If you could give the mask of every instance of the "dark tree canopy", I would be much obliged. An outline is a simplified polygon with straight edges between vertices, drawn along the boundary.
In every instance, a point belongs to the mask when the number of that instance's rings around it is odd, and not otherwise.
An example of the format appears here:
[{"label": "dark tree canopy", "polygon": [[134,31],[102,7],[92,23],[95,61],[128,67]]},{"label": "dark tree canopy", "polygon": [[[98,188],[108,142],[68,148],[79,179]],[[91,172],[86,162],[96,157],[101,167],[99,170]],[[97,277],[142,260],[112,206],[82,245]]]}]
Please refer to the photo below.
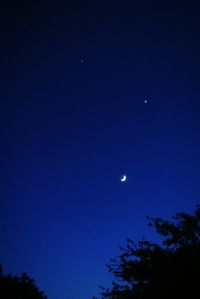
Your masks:
[{"label": "dark tree canopy", "polygon": [[40,291],[36,285],[34,280],[28,277],[27,273],[23,273],[21,277],[14,276],[10,274],[6,275],[3,274],[2,270],[2,266],[0,266],[0,298],[3,299],[47,299],[47,298],[42,291]]},{"label": "dark tree canopy", "polygon": [[193,215],[185,213],[177,213],[172,219],[172,221],[167,221],[160,218],[155,218],[147,217],[149,220],[149,226],[154,228],[163,238],[163,243],[161,245],[144,240],[144,239],[136,243],[131,239],[127,239],[127,243],[125,247],[120,247],[121,254],[115,258],[110,260],[108,266],[108,270],[114,277],[111,289],[101,287],[101,299],[141,299],[152,298],[156,299],[183,298],[200,298],[200,209],[198,205]]}]

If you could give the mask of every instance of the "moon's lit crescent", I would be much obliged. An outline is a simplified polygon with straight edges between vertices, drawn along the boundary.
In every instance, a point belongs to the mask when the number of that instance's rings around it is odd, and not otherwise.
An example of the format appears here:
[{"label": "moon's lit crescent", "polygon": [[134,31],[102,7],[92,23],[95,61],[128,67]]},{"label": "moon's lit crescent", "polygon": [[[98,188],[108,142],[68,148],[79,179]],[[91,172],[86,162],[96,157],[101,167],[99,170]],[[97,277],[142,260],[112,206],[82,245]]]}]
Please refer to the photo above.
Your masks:
[{"label": "moon's lit crescent", "polygon": [[121,177],[121,182],[125,182],[127,178],[126,175],[123,175],[122,179]]}]

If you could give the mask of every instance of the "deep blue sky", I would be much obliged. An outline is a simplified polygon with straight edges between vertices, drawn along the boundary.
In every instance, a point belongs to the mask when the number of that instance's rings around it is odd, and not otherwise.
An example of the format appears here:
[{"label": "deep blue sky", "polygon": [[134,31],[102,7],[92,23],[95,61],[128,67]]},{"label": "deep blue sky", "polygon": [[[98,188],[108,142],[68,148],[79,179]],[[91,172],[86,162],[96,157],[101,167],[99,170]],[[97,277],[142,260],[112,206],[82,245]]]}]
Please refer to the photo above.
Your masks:
[{"label": "deep blue sky", "polygon": [[[1,106],[1,141],[0,172],[1,176],[0,225],[1,244],[0,249],[0,260],[6,272],[18,274],[26,271],[46,293],[49,299],[88,299],[99,292],[98,285],[109,286],[111,278],[107,273],[105,265],[118,251],[118,245],[123,244],[128,236],[136,240],[144,237],[152,239],[156,238],[147,225],[145,215],[168,217],[179,211],[191,212],[199,201],[200,189],[200,66],[199,11],[192,1],[187,5],[182,2],[140,1],[139,5],[124,1],[120,3],[96,1],[70,4],[58,1],[42,4],[1,4],[0,90]],[[127,182],[122,184],[119,179],[124,172],[128,176]]]}]

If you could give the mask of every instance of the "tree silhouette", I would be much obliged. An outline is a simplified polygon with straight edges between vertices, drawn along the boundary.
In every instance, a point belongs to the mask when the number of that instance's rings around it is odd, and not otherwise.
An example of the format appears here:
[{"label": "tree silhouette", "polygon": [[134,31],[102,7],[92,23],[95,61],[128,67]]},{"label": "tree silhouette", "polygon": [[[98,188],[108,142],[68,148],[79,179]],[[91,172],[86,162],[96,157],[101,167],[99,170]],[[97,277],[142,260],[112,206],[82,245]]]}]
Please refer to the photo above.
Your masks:
[{"label": "tree silhouette", "polygon": [[27,273],[23,273],[21,277],[14,276],[10,274],[6,275],[4,275],[2,270],[2,266],[0,264],[0,298],[5,299],[47,299],[47,298],[42,291],[40,291],[36,285],[34,280],[28,277]]},{"label": "tree silhouette", "polygon": [[185,213],[177,213],[172,219],[172,221],[167,221],[160,218],[155,218],[147,217],[149,221],[149,226],[154,228],[159,235],[163,236],[163,241],[161,245],[147,241],[143,239],[137,243],[128,238],[127,243],[124,247],[120,247],[121,254],[110,261],[107,266],[109,271],[114,277],[111,289],[101,287],[101,299],[146,299],[152,298],[156,299],[183,298],[200,298],[200,208],[198,205],[193,215]]}]

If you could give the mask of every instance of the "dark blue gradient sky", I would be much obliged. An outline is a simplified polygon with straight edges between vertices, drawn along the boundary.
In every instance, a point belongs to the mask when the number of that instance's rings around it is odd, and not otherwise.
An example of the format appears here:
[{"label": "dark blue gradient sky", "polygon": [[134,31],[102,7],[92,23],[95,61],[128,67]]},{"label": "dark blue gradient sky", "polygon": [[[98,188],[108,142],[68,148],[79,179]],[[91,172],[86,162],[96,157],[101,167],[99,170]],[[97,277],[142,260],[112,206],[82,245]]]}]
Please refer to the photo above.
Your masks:
[{"label": "dark blue gradient sky", "polygon": [[[156,240],[156,236],[147,226],[145,215],[168,217],[179,211],[191,212],[199,201],[200,189],[200,66],[199,11],[192,1],[187,5],[182,2],[142,1],[137,6],[133,1],[120,3],[96,1],[90,3],[50,1],[36,4],[28,0],[28,4],[2,4],[0,15],[1,41],[0,57],[1,165],[0,233],[1,237],[0,260],[6,272],[18,274],[26,271],[46,293],[49,299],[88,299],[99,293],[98,284],[109,286],[111,278],[107,273],[105,265],[118,251],[117,247],[129,237],[137,240],[143,237]],[[123,185],[119,179],[124,172],[129,179]]]}]

